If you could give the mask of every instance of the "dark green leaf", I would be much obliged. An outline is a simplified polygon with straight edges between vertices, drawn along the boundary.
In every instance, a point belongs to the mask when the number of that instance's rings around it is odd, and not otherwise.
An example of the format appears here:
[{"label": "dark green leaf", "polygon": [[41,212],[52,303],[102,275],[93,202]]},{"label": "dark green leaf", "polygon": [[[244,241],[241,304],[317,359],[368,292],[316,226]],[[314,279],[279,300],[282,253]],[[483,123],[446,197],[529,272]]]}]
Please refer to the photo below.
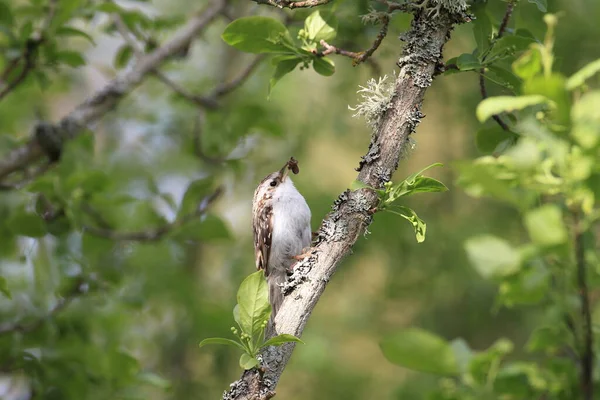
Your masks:
[{"label": "dark green leaf", "polygon": [[419,371],[442,375],[456,375],[458,372],[458,365],[455,354],[450,344],[440,337],[424,330],[417,328],[410,328],[387,337],[380,342],[380,346],[385,357],[391,362],[400,366]]},{"label": "dark green leaf", "polygon": [[274,73],[270,80],[269,85],[269,94],[274,86],[278,83],[281,78],[290,72],[294,70],[298,63],[300,63],[302,60],[296,56],[285,56],[289,57],[278,62]]},{"label": "dark green leaf", "polygon": [[535,42],[535,39],[528,37],[513,35],[509,35],[501,38],[495,41],[493,48],[490,52],[486,61],[494,61],[514,54],[518,52],[524,51],[529,48],[530,44]]},{"label": "dark green leaf", "polygon": [[[6,297],[10,299],[12,299],[12,296],[10,290],[9,290],[7,281],[4,277],[0,276],[0,293],[1,293]],[[1,12],[1,7],[0,10]]]},{"label": "dark green leaf", "polygon": [[65,26],[64,26],[57,28],[56,35],[61,36],[76,36],[84,38],[90,42],[90,43],[95,45],[95,41],[93,39],[89,34],[81,30],[71,27]]},{"label": "dark green leaf", "polygon": [[13,212],[6,222],[8,229],[16,235],[19,235],[31,237],[43,237],[46,233],[46,226],[42,218],[37,215],[27,213],[23,210]]},{"label": "dark green leaf", "polygon": [[316,10],[306,18],[304,28],[308,39],[317,43],[321,40],[328,41],[335,38],[338,22],[336,16],[331,12],[321,12],[320,10]]},{"label": "dark green leaf", "polygon": [[335,70],[335,66],[332,60],[326,57],[317,57],[313,59],[313,67],[318,74],[325,76],[330,76],[334,74]]},{"label": "dark green leaf", "polygon": [[263,324],[269,317],[271,313],[271,306],[269,302],[268,286],[263,271],[257,271],[246,278],[242,283],[238,291],[237,296],[239,314],[240,326],[243,332],[254,338],[258,337],[263,328]]},{"label": "dark green leaf", "polygon": [[516,93],[521,85],[522,80],[512,72],[508,70],[497,65],[491,65],[487,67],[489,71],[484,75],[488,79],[499,85],[509,89]]},{"label": "dark green leaf", "polygon": [[237,347],[244,351],[246,351],[245,347],[240,343],[236,341],[230,339],[222,338],[208,338],[203,340],[199,343],[199,348],[203,347],[207,345],[215,344],[226,345]]},{"label": "dark green leaf", "polygon": [[115,56],[114,62],[114,66],[118,69],[124,68],[129,62],[133,54],[133,49],[127,44],[120,47]]},{"label": "dark green leaf", "polygon": [[477,132],[475,140],[476,141],[476,145],[479,151],[486,154],[490,154],[494,152],[500,143],[506,140],[510,137],[515,135],[504,130],[498,125],[494,124],[493,126],[480,128]]},{"label": "dark green leaf", "polygon": [[178,217],[179,217],[193,213],[200,207],[203,200],[204,199],[213,192],[214,184],[214,180],[211,178],[203,178],[190,182],[182,199],[180,207],[179,206]]},{"label": "dark green leaf", "polygon": [[240,367],[245,370],[249,370],[255,367],[259,364],[259,361],[254,357],[253,357],[246,353],[245,353],[241,355],[239,362]]},{"label": "dark green leaf", "polygon": [[261,345],[261,348],[269,346],[279,346],[285,343],[292,342],[300,343],[304,344],[304,342],[300,339],[292,335],[288,334],[281,334],[279,335],[271,338],[265,342]]},{"label": "dark green leaf", "polygon": [[12,25],[14,20],[13,15],[11,9],[4,1],[0,1],[0,25],[3,25],[7,27],[11,27]]},{"label": "dark green leaf", "polygon": [[479,69],[482,67],[477,58],[472,55],[473,54],[465,53],[460,55],[457,59],[457,64],[458,68],[462,71],[466,71]]},{"label": "dark green leaf", "polygon": [[74,51],[70,51],[64,50],[65,51],[60,51],[55,54],[55,58],[59,63],[63,63],[75,68],[79,67],[86,64],[86,62],[82,54],[78,52]]},{"label": "dark green leaf", "polygon": [[252,53],[295,53],[295,47],[292,39],[286,27],[280,22],[272,18],[260,16],[252,16],[248,17],[243,17],[235,20],[228,25],[222,35],[223,41],[239,50]]},{"label": "dark green leaf", "polygon": [[486,3],[479,3],[473,6],[472,10],[476,18],[473,22],[473,32],[477,47],[480,57],[485,54],[490,45],[490,40],[492,33],[492,25],[486,10]]}]

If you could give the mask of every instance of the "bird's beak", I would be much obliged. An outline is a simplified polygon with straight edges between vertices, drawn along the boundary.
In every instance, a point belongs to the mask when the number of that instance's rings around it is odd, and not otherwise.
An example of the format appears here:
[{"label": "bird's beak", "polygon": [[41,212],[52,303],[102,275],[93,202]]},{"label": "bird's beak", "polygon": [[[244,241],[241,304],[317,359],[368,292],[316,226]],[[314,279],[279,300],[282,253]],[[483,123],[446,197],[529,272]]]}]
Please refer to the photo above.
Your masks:
[{"label": "bird's beak", "polygon": [[279,172],[279,174],[281,182],[283,182],[287,176],[289,172],[289,162],[285,162],[287,163],[283,166]]}]

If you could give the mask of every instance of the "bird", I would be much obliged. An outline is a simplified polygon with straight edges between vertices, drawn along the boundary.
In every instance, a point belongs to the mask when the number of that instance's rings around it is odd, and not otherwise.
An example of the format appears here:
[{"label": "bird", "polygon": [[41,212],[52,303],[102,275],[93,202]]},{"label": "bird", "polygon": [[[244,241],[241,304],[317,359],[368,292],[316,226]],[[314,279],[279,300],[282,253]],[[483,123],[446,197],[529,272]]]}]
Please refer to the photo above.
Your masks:
[{"label": "bird", "polygon": [[299,173],[298,163],[292,156],[289,161],[278,171],[268,174],[260,183],[254,193],[252,210],[253,214],[253,228],[256,269],[264,271],[269,289],[269,299],[272,309],[270,321],[271,325],[283,301],[282,287],[294,263],[303,258],[311,244],[311,211],[305,199],[295,187],[288,172]]}]

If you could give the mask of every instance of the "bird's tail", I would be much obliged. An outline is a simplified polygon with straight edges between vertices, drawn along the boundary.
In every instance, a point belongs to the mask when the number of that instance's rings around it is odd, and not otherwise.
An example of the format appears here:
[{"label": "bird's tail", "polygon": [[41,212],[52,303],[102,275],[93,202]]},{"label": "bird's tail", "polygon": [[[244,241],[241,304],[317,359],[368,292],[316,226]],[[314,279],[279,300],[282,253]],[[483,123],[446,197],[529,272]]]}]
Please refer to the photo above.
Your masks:
[{"label": "bird's tail", "polygon": [[267,279],[269,287],[269,297],[270,303],[272,307],[272,311],[270,321],[270,325],[272,325],[275,317],[283,301],[284,297],[282,290],[282,285],[286,280],[286,274],[285,270],[280,271],[278,270],[274,270],[268,275]]}]

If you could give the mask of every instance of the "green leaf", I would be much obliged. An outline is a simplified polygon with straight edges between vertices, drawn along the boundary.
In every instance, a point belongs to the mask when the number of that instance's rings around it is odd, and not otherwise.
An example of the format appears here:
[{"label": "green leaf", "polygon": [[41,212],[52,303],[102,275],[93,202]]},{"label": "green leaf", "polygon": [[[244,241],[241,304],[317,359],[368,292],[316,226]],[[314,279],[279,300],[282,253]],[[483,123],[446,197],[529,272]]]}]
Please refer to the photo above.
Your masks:
[{"label": "green leaf", "polygon": [[536,5],[539,10],[540,11],[544,13],[548,12],[547,11],[547,0],[528,0],[529,3],[532,3]]},{"label": "green leaf", "polygon": [[566,85],[566,90],[573,90],[583,85],[585,81],[600,71],[600,59],[599,59],[588,64],[574,74],[567,80]]},{"label": "green leaf", "polygon": [[482,66],[475,56],[469,53],[465,53],[460,55],[457,59],[457,65],[460,70],[463,71],[473,70],[480,69]]},{"label": "green leaf", "polygon": [[6,222],[7,227],[13,234],[37,238],[42,237],[47,233],[46,226],[42,218],[37,215],[28,213],[23,210],[12,213]]},{"label": "green leaf", "polygon": [[113,63],[115,67],[115,68],[120,69],[126,67],[129,62],[133,54],[133,50],[129,45],[125,44],[126,45],[121,46],[117,52]]},{"label": "green leaf", "polygon": [[10,7],[3,1],[0,1],[0,25],[3,25],[8,27],[12,26],[14,19],[13,14]]},{"label": "green leaf", "polygon": [[519,52],[525,51],[532,43],[535,43],[535,39],[530,37],[514,35],[507,35],[509,36],[504,36],[496,41],[495,42],[493,48],[490,52],[486,61],[490,62],[496,60],[501,59]]},{"label": "green leaf", "polygon": [[553,204],[547,204],[528,212],[525,216],[524,221],[530,237],[534,243],[543,246],[551,246],[563,244],[567,241],[568,236],[563,219],[562,213],[559,207]]},{"label": "green leaf", "polygon": [[535,105],[546,104],[553,107],[553,102],[544,96],[540,95],[530,95],[528,96],[497,96],[488,98],[479,103],[476,110],[476,114],[479,121],[483,122],[494,115],[506,112],[510,112],[523,109]]},{"label": "green leaf", "polygon": [[274,87],[279,81],[282,78],[287,74],[294,70],[298,64],[303,60],[296,56],[286,56],[291,58],[284,59],[278,62],[274,73],[270,80],[269,85],[269,94]]},{"label": "green leaf", "polygon": [[528,51],[521,55],[512,65],[513,72],[522,79],[527,80],[540,73],[542,69],[542,57],[539,50],[534,47]]},{"label": "green leaf", "polygon": [[317,57],[313,59],[313,67],[318,74],[325,76],[329,76],[333,75],[335,71],[335,67],[334,62],[330,59],[326,57]]},{"label": "green leaf", "polygon": [[425,240],[426,230],[426,223],[421,219],[418,216],[413,210],[407,207],[401,206],[394,206],[399,211],[389,210],[385,210],[401,216],[411,223],[414,229],[416,237],[417,242],[421,243]]},{"label": "green leaf", "polygon": [[465,243],[465,249],[470,262],[479,273],[485,278],[505,276],[512,274],[518,271],[520,267],[520,253],[515,249],[506,241],[491,235],[482,235],[467,240]]},{"label": "green leaf", "polygon": [[262,348],[269,346],[279,346],[285,343],[292,342],[300,343],[304,344],[304,342],[300,339],[292,335],[288,334],[280,334],[280,335],[273,337],[266,341],[261,345],[261,349]]},{"label": "green leaf", "polygon": [[548,115],[554,121],[564,125],[569,125],[571,106],[571,95],[566,89],[566,80],[564,76],[557,74],[552,74],[548,76],[535,76],[525,81],[522,87],[523,95],[540,95],[545,97],[551,101],[553,106]]},{"label": "green leaf", "polygon": [[255,367],[259,364],[259,361],[254,357],[253,357],[246,353],[245,353],[241,355],[239,362],[240,367],[245,370],[249,370]]},{"label": "green leaf", "polygon": [[186,223],[180,228],[176,230],[171,234],[173,238],[181,240],[195,240],[199,241],[222,240],[231,238],[230,232],[222,219],[217,216],[212,214],[209,214],[203,217],[200,217]]},{"label": "green leaf", "polygon": [[214,185],[214,180],[211,178],[205,178],[196,180],[190,182],[183,196],[177,216],[179,217],[194,213],[201,204],[205,197],[212,193]]},{"label": "green leaf", "polygon": [[171,388],[172,384],[169,380],[164,378],[157,374],[150,372],[143,372],[138,374],[137,378],[139,382],[145,383],[163,390],[167,390]]},{"label": "green leaf", "polygon": [[486,79],[490,80],[499,85],[507,88],[515,92],[521,86],[522,80],[512,72],[508,70],[497,65],[488,65],[488,71],[485,75]]},{"label": "green leaf", "polygon": [[81,53],[74,51],[58,51],[55,55],[57,61],[68,65],[75,68],[79,67],[86,64],[86,62]]},{"label": "green leaf", "polygon": [[600,91],[596,90],[585,93],[581,97],[574,105],[571,111],[571,117],[573,121],[573,126],[571,133],[574,139],[585,149],[592,149],[600,143],[600,115],[597,111],[600,106]]},{"label": "green leaf", "polygon": [[62,26],[57,29],[56,34],[58,36],[76,36],[81,37],[87,40],[92,44],[94,45],[96,44],[93,38],[87,33],[81,30],[72,27],[66,26]]},{"label": "green leaf", "polygon": [[499,126],[495,124],[495,125],[488,127],[483,127],[478,130],[476,134],[475,142],[478,149],[481,153],[489,154],[495,151],[499,144],[503,142],[511,137],[515,136],[509,132],[505,131]]},{"label": "green leaf", "polygon": [[267,283],[263,271],[257,271],[246,278],[240,286],[237,295],[240,326],[244,333],[248,334],[253,338],[257,337],[263,329],[262,325],[269,317],[271,313],[271,307],[269,301],[269,292]]},{"label": "green leaf", "polygon": [[473,23],[473,32],[475,40],[477,45],[478,53],[481,57],[486,52],[490,45],[490,40],[492,33],[492,25],[489,17],[486,11],[485,3],[479,3],[472,6],[472,10],[476,18]]},{"label": "green leaf", "polygon": [[417,328],[410,328],[384,338],[380,343],[380,347],[385,357],[394,364],[414,370],[441,375],[456,375],[458,372],[458,365],[455,354],[450,344],[442,338],[424,330]]},{"label": "green leaf", "polygon": [[230,339],[222,338],[216,337],[218,338],[208,338],[203,340],[199,343],[199,347],[201,348],[207,345],[216,344],[223,345],[227,345],[237,347],[239,348],[245,352],[246,348],[240,343],[236,341]]},{"label": "green leaf", "polygon": [[0,292],[6,297],[10,299],[12,299],[12,296],[10,291],[8,287],[8,283],[5,277],[0,276]]},{"label": "green leaf", "polygon": [[336,16],[331,12],[323,12],[316,10],[306,18],[304,28],[305,31],[309,40],[317,43],[321,40],[329,41],[335,37],[338,24]]},{"label": "green leaf", "polygon": [[248,17],[243,17],[235,20],[228,25],[222,35],[222,39],[231,46],[241,51],[253,53],[294,53],[296,52],[294,43],[286,27],[280,22],[272,18],[260,16],[252,16]]}]

